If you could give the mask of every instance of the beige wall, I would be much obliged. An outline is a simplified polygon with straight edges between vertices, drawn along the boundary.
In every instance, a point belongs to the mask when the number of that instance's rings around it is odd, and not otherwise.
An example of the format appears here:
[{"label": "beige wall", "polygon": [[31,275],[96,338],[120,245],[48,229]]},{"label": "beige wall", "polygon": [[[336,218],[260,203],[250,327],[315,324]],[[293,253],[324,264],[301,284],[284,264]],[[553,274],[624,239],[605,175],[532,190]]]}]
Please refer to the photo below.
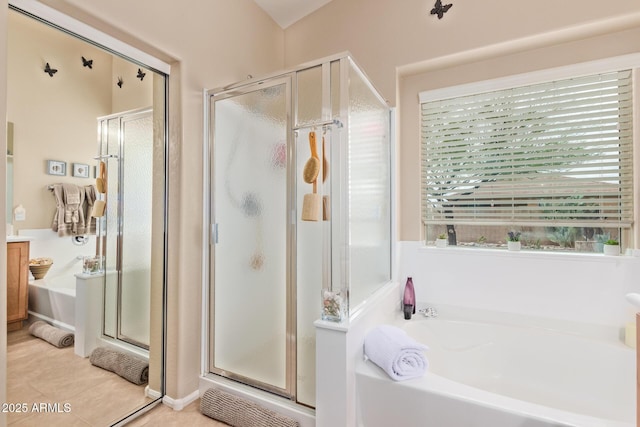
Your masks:
[{"label": "beige wall", "polygon": [[565,0],[557,2],[491,0],[454,2],[452,7],[441,20],[429,13],[435,1],[413,0],[394,1],[390,0],[334,0],[319,10],[287,28],[285,32],[285,60],[287,67],[316,58],[349,50],[387,100],[395,105],[396,89],[396,68],[516,39],[525,38],[572,27],[613,20],[626,21],[633,15],[640,14],[640,3],[636,0],[618,0],[605,7],[597,0]]},{"label": "beige wall", "polygon": [[[141,81],[136,77],[138,72],[139,66],[131,62],[118,57],[113,57],[113,61],[111,81],[112,106],[111,113],[117,113],[140,108],[152,107],[153,101],[153,74],[148,70],[142,68],[142,72],[146,74]],[[123,81],[122,89],[117,86],[119,76]]]},{"label": "beige wall", "polygon": [[626,30],[640,27],[640,2],[633,0],[617,1],[614,6],[604,9],[598,0],[569,0],[555,3],[494,1],[472,2],[453,2],[453,6],[440,21],[429,13],[433,3],[416,0],[401,1],[336,0],[285,30],[285,63],[289,66],[321,56],[348,50],[392,106],[397,104],[399,121],[397,133],[398,161],[398,235],[400,240],[419,240],[423,237],[420,217],[418,91],[574,63],[624,53],[640,51],[635,32]]},{"label": "beige wall", "polygon": [[[167,390],[170,397],[182,397],[196,389],[200,367],[200,319],[202,176],[202,90],[244,79],[249,73],[256,76],[348,49],[392,105],[396,103],[397,68],[493,44],[596,21],[604,21],[640,12],[640,4],[635,0],[622,0],[603,8],[599,0],[568,0],[554,3],[493,1],[456,3],[442,21],[428,14],[431,3],[415,0],[395,1],[336,0],[288,29],[284,32],[250,0],[217,0],[184,2],[71,0],[66,1],[48,0],[49,4],[129,43],[173,63],[170,94],[170,241]],[[402,121],[399,144],[401,165],[401,240],[419,239],[419,220],[415,208],[418,202],[416,168],[416,123],[408,117]],[[419,77],[402,81],[403,96],[409,104],[398,103],[401,113],[412,110],[410,98],[424,88]],[[463,79],[435,69],[422,76],[446,86]],[[429,63],[407,68],[408,73],[424,72],[429,67]],[[483,64],[466,70],[475,72],[497,64]],[[0,55],[0,77],[6,62],[4,55]],[[6,24],[0,14],[0,29]],[[0,113],[4,112],[4,103],[0,103]]]},{"label": "beige wall", "polygon": [[[97,154],[96,117],[111,113],[111,56],[83,42],[11,10],[9,14],[9,44],[7,120],[14,123],[14,167],[13,182],[14,194],[13,207],[20,204],[26,209],[26,221],[14,222],[14,230],[50,227],[55,210],[55,200],[51,192],[46,189],[48,185],[62,182],[89,185],[94,183],[91,173],[89,179],[71,176],[73,162],[94,165],[93,156]],[[47,175],[47,159],[67,162],[66,176]],[[91,70],[82,66],[81,55],[94,60],[94,66]],[[59,71],[52,77],[42,71],[46,62]]]},{"label": "beige wall", "polygon": [[202,239],[202,208],[203,90],[217,87],[245,79],[249,74],[258,76],[282,69],[284,65],[283,44],[284,33],[252,0],[214,0],[185,2],[145,0],[134,2],[119,0],[106,2],[98,0],[48,0],[44,3],[173,64],[170,79],[170,153],[169,260],[167,394],[173,398],[182,398],[197,389],[200,366]]},{"label": "beige wall", "polygon": [[[61,182],[89,185],[94,183],[92,172],[89,179],[72,177],[73,162],[95,165],[93,157],[97,155],[97,117],[152,105],[152,75],[141,81],[136,78],[138,66],[108,53],[12,10],[9,14],[7,120],[14,124],[14,167],[13,182],[14,194],[12,208],[20,204],[26,209],[26,221],[13,222],[15,234],[21,229],[50,228],[55,208],[55,200],[51,192],[46,189],[48,185]],[[66,176],[53,176],[46,173],[48,159],[67,162]],[[50,78],[43,70],[46,62],[59,71]],[[82,56],[93,61],[91,69],[82,65]],[[120,89],[116,84],[119,75],[126,81]]]}]

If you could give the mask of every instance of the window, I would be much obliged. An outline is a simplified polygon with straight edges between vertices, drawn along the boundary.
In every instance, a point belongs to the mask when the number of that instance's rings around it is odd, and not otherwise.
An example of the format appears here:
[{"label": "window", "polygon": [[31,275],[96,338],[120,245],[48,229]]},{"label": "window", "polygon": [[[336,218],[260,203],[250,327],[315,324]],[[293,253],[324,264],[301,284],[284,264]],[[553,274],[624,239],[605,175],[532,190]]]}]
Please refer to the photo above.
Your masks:
[{"label": "window", "polygon": [[620,237],[620,231],[631,227],[633,216],[632,111],[631,70],[592,75],[442,99],[431,99],[421,93],[422,127],[422,213],[428,241],[445,232],[451,244],[503,246],[509,229],[521,232],[523,243],[528,248],[598,251],[603,240]]}]

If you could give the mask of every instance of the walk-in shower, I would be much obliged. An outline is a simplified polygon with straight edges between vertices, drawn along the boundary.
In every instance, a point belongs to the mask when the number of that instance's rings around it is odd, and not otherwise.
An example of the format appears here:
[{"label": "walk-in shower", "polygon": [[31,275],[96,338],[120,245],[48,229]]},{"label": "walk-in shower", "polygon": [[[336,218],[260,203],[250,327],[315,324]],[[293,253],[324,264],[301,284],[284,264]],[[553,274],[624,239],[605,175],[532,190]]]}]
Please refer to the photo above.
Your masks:
[{"label": "walk-in shower", "polygon": [[152,265],[153,166],[154,162],[154,144],[153,109],[142,109],[115,114],[98,119],[99,137],[98,176],[101,168],[105,171],[106,193],[100,196],[106,203],[105,214],[98,220],[98,253],[104,257],[105,280],[104,293],[103,335],[146,349],[149,349],[150,315],[150,296]]},{"label": "walk-in shower", "polygon": [[339,322],[378,288],[391,279],[391,237],[390,116],[388,107],[350,57],[345,54],[325,59],[260,80],[252,80],[207,92],[206,104],[209,130],[206,156],[209,240],[207,246],[208,315],[209,319],[208,374],[226,377],[278,394],[307,406],[315,407],[315,321],[321,318]]}]

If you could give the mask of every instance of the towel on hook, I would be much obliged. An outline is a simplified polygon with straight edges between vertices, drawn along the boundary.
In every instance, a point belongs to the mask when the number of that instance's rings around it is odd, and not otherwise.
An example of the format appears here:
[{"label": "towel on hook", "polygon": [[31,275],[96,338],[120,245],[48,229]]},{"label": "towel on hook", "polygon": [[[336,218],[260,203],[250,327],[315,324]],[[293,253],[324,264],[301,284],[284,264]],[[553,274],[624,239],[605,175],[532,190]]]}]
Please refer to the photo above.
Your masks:
[{"label": "towel on hook", "polygon": [[49,187],[53,193],[56,201],[56,208],[52,223],[52,229],[57,232],[60,237],[90,234],[95,234],[96,230],[95,224],[90,215],[95,199],[95,188],[92,186],[82,187],[72,184],[54,184]]},{"label": "towel on hook", "polygon": [[83,189],[85,195],[84,202],[82,206],[82,213],[84,220],[84,234],[96,234],[96,219],[92,216],[93,208],[97,198],[97,193],[95,185],[86,185]]},{"label": "towel on hook", "polygon": [[423,352],[428,349],[428,347],[414,340],[402,329],[388,325],[380,325],[366,334],[364,344],[364,355],[381,368],[394,380],[399,381],[420,377],[424,375],[428,366],[428,362]]},{"label": "towel on hook", "polygon": [[64,207],[64,224],[71,224],[72,234],[77,235],[78,233],[78,224],[80,221],[80,210],[81,200],[84,194],[77,185],[64,183],[62,184]]}]

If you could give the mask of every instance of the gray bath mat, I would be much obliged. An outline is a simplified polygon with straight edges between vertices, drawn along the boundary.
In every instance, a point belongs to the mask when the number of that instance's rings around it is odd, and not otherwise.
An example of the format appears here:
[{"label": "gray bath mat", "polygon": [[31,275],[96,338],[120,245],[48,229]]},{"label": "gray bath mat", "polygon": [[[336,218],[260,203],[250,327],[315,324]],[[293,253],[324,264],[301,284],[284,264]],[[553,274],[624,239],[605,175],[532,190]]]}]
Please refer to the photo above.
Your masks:
[{"label": "gray bath mat", "polygon": [[292,419],[260,406],[253,402],[223,391],[213,388],[209,388],[202,396],[200,405],[200,409],[203,414],[213,419],[221,421],[234,427],[298,427],[299,423]]},{"label": "gray bath mat", "polygon": [[61,348],[70,346],[74,344],[74,334],[52,326],[43,321],[37,321],[29,326],[29,333],[48,342],[57,347]]},{"label": "gray bath mat", "polygon": [[89,355],[90,363],[96,366],[113,372],[135,384],[140,385],[148,382],[148,362],[142,359],[130,355],[126,353],[103,347],[98,347]]}]

